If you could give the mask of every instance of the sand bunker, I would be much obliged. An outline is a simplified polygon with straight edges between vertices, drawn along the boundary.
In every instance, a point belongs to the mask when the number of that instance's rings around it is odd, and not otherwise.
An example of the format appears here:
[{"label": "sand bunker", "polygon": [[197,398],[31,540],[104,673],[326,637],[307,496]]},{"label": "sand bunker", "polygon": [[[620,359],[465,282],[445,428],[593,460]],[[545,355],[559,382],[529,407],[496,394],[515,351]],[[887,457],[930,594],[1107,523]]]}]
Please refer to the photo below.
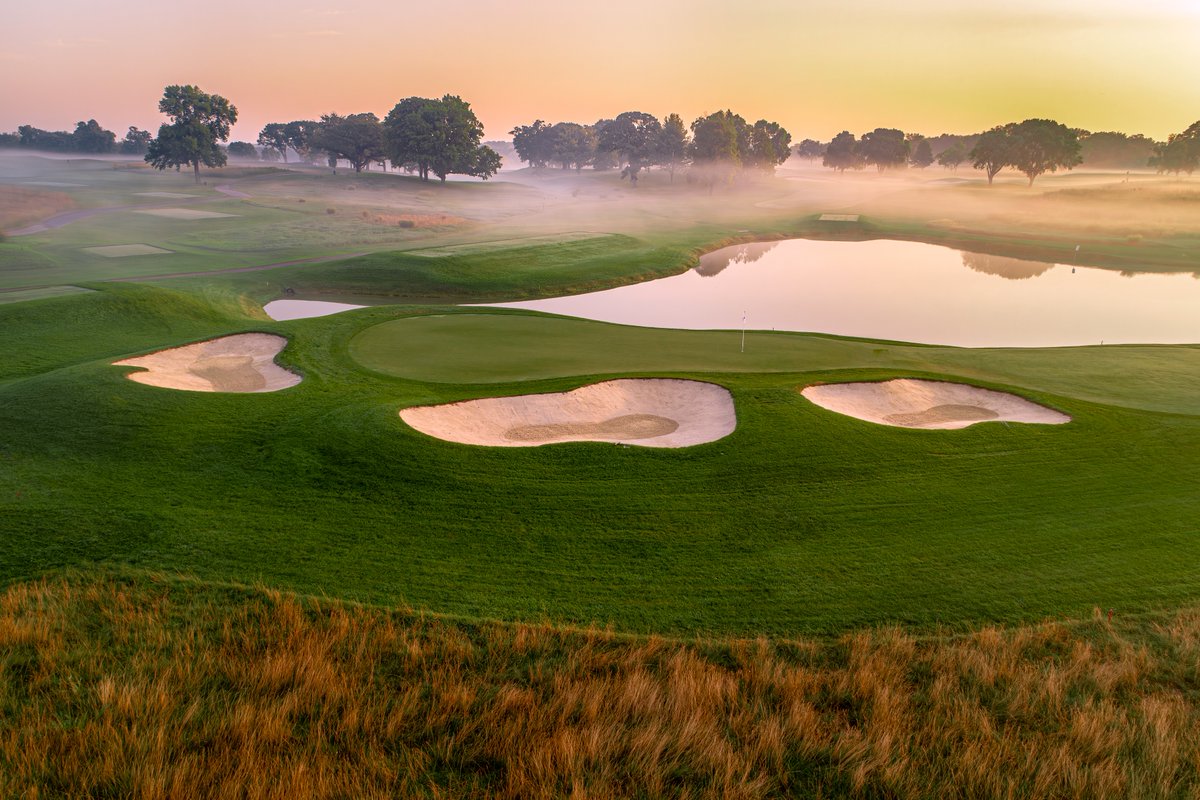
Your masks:
[{"label": "sand bunker", "polygon": [[413,407],[400,411],[401,418],[412,427],[435,438],[467,444],[499,446],[532,446],[571,441],[601,441],[655,447],[678,448],[714,441],[730,434],[737,424],[732,397],[725,388],[705,382],[671,379],[620,379],[586,386],[569,392],[483,399],[436,406]]},{"label": "sand bunker", "polygon": [[900,379],[883,382],[860,382],[808,386],[801,394],[814,403],[831,411],[880,424],[903,427],[934,429],[956,429],[987,421],[1006,421],[1047,424],[1061,424],[1071,421],[1069,416],[1011,394],[955,383],[914,379]]},{"label": "sand bunker", "polygon": [[145,244],[126,244],[83,248],[84,252],[108,258],[112,258],[158,254],[168,254],[172,251]]},{"label": "sand bunker", "polygon": [[820,215],[817,221],[848,222],[858,222],[860,218],[860,215],[854,214],[833,214],[828,213]]},{"label": "sand bunker", "polygon": [[239,215],[191,209],[173,208],[139,210],[134,213],[180,220],[196,220],[234,217]]},{"label": "sand bunker", "polygon": [[196,197],[198,195],[169,192],[155,191],[153,192],[139,192],[135,194],[139,196],[170,199],[184,199]]},{"label": "sand bunker", "polygon": [[131,373],[126,377],[137,382],[159,387],[192,391],[225,392],[265,392],[276,391],[298,384],[302,378],[276,364],[274,358],[288,342],[284,337],[259,332],[228,336],[115,362],[116,366],[142,367],[145,371]]}]

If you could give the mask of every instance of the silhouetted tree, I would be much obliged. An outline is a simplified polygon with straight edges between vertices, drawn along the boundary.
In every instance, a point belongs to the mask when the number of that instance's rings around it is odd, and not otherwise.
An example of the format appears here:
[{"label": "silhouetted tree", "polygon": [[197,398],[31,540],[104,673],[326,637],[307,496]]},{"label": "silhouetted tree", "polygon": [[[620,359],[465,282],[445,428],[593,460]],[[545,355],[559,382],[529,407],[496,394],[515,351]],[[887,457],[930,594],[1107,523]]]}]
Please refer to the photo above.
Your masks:
[{"label": "silhouetted tree", "polygon": [[126,135],[123,140],[119,143],[118,148],[120,153],[126,155],[144,155],[149,150],[149,145],[153,138],[151,132],[139,129],[134,126],[130,126]]},{"label": "silhouetted tree", "polygon": [[576,123],[560,122],[551,127],[549,134],[551,144],[552,160],[560,164],[564,170],[574,167],[577,170],[592,162],[596,149],[596,137],[587,127]]},{"label": "silhouetted tree", "polygon": [[748,147],[749,137],[746,122],[742,117],[727,110],[714,113],[697,119],[691,124],[692,140],[689,150],[696,176],[712,190],[716,183],[730,181],[742,165],[742,153]]},{"label": "silhouetted tree", "polygon": [[825,152],[826,146],[817,140],[809,139],[803,139],[796,148],[795,152],[796,156],[806,159],[811,161],[824,156]]},{"label": "silhouetted tree", "polygon": [[637,188],[638,174],[643,168],[653,164],[657,155],[662,127],[656,117],[647,113],[630,111],[620,114],[599,133],[597,150],[616,153],[623,159],[626,165],[620,177],[629,177],[632,186]]},{"label": "silhouetted tree", "polygon": [[1004,167],[1009,165],[1011,160],[1011,142],[1008,126],[998,126],[982,134],[968,155],[975,168],[985,170],[989,186],[994,178]]},{"label": "silhouetted tree", "polygon": [[911,165],[920,169],[926,168],[932,164],[934,160],[931,146],[927,138],[921,137],[917,137],[915,146],[912,151],[909,161]]},{"label": "silhouetted tree", "polygon": [[1090,168],[1097,167],[1123,169],[1141,168],[1147,166],[1149,160],[1155,153],[1156,142],[1142,135],[1128,135],[1118,132],[1097,132],[1080,134],[1082,164]]},{"label": "silhouetted tree", "polygon": [[259,152],[253,143],[237,141],[229,144],[227,153],[231,157],[246,160],[259,160]]},{"label": "silhouetted tree", "polygon": [[397,104],[388,115],[383,126],[385,152],[396,167],[415,166],[423,180],[428,180],[431,172],[444,182],[449,174],[465,174],[487,179],[499,170],[501,160],[499,154],[480,143],[484,130],[468,104],[457,96],[446,95],[439,99],[409,97]]},{"label": "silhouetted tree", "polygon": [[[312,147],[311,140],[320,123],[312,120],[296,120],[287,123],[284,127],[284,143],[296,152],[301,160],[308,163],[312,163]],[[281,152],[286,153],[286,148]]]},{"label": "silhouetted tree", "polygon": [[748,131],[747,151],[742,154],[742,162],[744,166],[769,172],[773,172],[776,166],[785,162],[791,155],[791,134],[777,123],[759,119]]},{"label": "silhouetted tree", "polygon": [[861,169],[866,163],[858,152],[859,145],[854,135],[847,131],[843,131],[833,138],[826,148],[822,164],[841,172],[847,169]]},{"label": "silhouetted tree", "polygon": [[1156,146],[1154,155],[1148,160],[1148,165],[1154,167],[1159,173],[1192,174],[1200,164],[1200,120],[1182,132],[1170,135],[1167,142]]},{"label": "silhouetted tree", "polygon": [[211,167],[223,166],[226,162],[226,155],[219,143],[228,139],[231,127],[237,121],[237,109],[223,96],[203,92],[195,85],[173,85],[165,88],[163,97],[159,103],[159,110],[171,119],[171,123],[160,126],[157,138],[151,142],[145,160],[159,170],[190,164],[194,170],[195,181],[199,184],[199,169],[201,164]]},{"label": "silhouetted tree", "polygon": [[658,160],[668,171],[672,184],[676,169],[686,163],[689,143],[687,130],[680,115],[673,113],[667,116],[663,121],[659,144]]},{"label": "silhouetted tree", "polygon": [[319,126],[313,134],[313,144],[329,156],[331,166],[335,166],[337,158],[349,161],[356,172],[360,172],[370,164],[383,156],[383,133],[381,123],[375,114],[367,112],[343,116],[332,114],[322,115]]},{"label": "silhouetted tree", "polygon": [[79,121],[72,135],[74,150],[83,153],[103,154],[112,152],[115,148],[116,135],[112,132],[102,128],[93,118],[85,122]]},{"label": "silhouetted tree", "polygon": [[257,144],[278,153],[283,162],[287,164],[287,151],[288,143],[285,123],[269,123],[263,127],[257,138]]},{"label": "silhouetted tree", "polygon": [[551,132],[552,126],[539,119],[527,126],[517,126],[509,132],[513,137],[513,145],[520,159],[535,168],[545,167],[553,158],[553,142]]},{"label": "silhouetted tree", "polygon": [[948,147],[940,153],[937,158],[937,164],[955,171],[968,158],[966,150],[960,144],[956,143]]},{"label": "silhouetted tree", "polygon": [[1036,177],[1046,172],[1056,172],[1059,167],[1070,169],[1081,163],[1080,148],[1077,132],[1062,124],[1049,119],[1030,119],[1008,127],[1009,152],[1008,163],[1026,176],[1031,187]]},{"label": "silhouetted tree", "polygon": [[856,150],[865,163],[875,165],[879,171],[903,167],[907,164],[910,151],[910,144],[903,132],[897,129],[878,128],[861,136]]}]

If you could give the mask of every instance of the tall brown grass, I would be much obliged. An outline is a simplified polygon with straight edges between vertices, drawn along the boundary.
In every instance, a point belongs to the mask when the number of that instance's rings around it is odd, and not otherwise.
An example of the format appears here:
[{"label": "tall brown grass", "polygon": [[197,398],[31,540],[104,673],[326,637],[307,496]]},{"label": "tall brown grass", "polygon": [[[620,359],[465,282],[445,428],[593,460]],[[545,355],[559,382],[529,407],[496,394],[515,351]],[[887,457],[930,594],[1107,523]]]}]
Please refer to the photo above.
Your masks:
[{"label": "tall brown grass", "polygon": [[39,190],[9,185],[0,185],[0,231],[11,231],[75,207],[75,202],[68,194],[61,192]]},{"label": "tall brown grass", "polygon": [[536,625],[458,623],[417,615],[136,575],[70,576],[12,586],[0,598],[0,795],[5,797],[260,798],[428,798],[1097,797],[1200,797],[1200,611],[1189,609],[1150,622],[1110,622],[1104,617],[1007,629],[987,628],[965,636],[918,638],[897,629],[856,632],[831,641],[752,640],[687,643]]}]

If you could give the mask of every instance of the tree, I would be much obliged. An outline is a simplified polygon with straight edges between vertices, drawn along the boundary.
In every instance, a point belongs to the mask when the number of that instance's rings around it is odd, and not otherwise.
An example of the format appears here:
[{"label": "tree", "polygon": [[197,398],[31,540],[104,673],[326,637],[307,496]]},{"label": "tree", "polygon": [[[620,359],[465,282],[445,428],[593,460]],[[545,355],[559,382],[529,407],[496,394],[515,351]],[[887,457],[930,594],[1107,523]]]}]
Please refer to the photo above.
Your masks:
[{"label": "tree", "polygon": [[237,141],[230,144],[228,148],[228,155],[231,157],[246,160],[259,160],[259,152],[253,143]]},{"label": "tree", "polygon": [[811,161],[824,156],[825,152],[825,145],[818,141],[811,139],[803,139],[796,148],[795,153],[797,157],[803,158]]},{"label": "tree", "polygon": [[517,126],[509,132],[513,137],[513,145],[520,159],[535,168],[543,168],[553,159],[553,142],[551,132],[552,126],[539,119],[527,126]]},{"label": "tree", "polygon": [[632,187],[637,188],[638,174],[642,169],[655,163],[660,140],[662,127],[656,117],[646,112],[622,112],[600,132],[597,150],[616,153],[625,161],[626,165],[621,174],[622,178],[629,177]]},{"label": "tree", "polygon": [[[615,168],[619,166],[617,154],[610,151],[597,150],[593,153],[592,164],[593,169],[597,171],[603,171]],[[588,128],[598,143],[600,137],[602,132],[606,126],[612,123],[612,119],[600,119]]]},{"label": "tree", "polygon": [[1070,169],[1081,163],[1080,144],[1077,132],[1056,121],[1044,119],[1030,119],[1008,127],[1009,151],[1008,163],[1027,176],[1031,187],[1036,177],[1046,172],[1056,172],[1059,167]]},{"label": "tree", "polygon": [[917,137],[909,162],[912,166],[922,169],[926,168],[933,163],[934,158],[929,140],[923,137]]},{"label": "tree", "polygon": [[776,166],[785,162],[791,155],[791,134],[777,123],[759,119],[748,131],[747,151],[742,155],[743,166],[773,173]]},{"label": "tree", "polygon": [[960,144],[956,143],[950,146],[937,155],[937,161],[938,164],[946,168],[956,171],[959,165],[968,159],[967,151]]},{"label": "tree", "polygon": [[481,143],[483,128],[468,104],[457,96],[446,95],[439,99],[409,97],[397,104],[388,115],[383,125],[385,151],[395,167],[415,166],[423,180],[428,180],[430,171],[444,182],[449,174],[465,174],[486,179],[498,172],[501,161],[499,155]]},{"label": "tree", "polygon": [[678,114],[672,113],[663,120],[658,149],[658,161],[667,168],[672,184],[676,169],[686,163],[689,143],[687,130],[682,119]]},{"label": "tree", "polygon": [[383,133],[381,123],[375,114],[368,112],[344,116],[333,114],[322,115],[320,123],[313,137],[313,144],[330,156],[330,166],[335,166],[338,158],[349,161],[356,172],[360,172],[372,162],[383,156]]},{"label": "tree", "polygon": [[910,144],[903,132],[897,129],[878,128],[861,136],[857,149],[859,156],[868,164],[874,164],[880,172],[889,169],[904,167],[907,163],[910,151]]},{"label": "tree", "polygon": [[284,142],[294,150],[302,161],[312,163],[312,149],[311,140],[320,123],[312,120],[297,120],[289,122],[285,125]]},{"label": "tree", "polygon": [[287,161],[287,150],[288,146],[287,127],[285,123],[269,123],[263,127],[257,138],[257,144],[263,147],[274,151],[279,154],[285,164]]},{"label": "tree", "polygon": [[190,164],[194,171],[195,180],[198,184],[200,164],[210,167],[224,166],[227,158],[219,143],[227,140],[232,126],[237,121],[237,109],[223,96],[203,92],[195,85],[173,85],[165,88],[163,97],[159,103],[159,111],[172,119],[171,123],[160,126],[158,137],[150,143],[145,160],[159,170]]},{"label": "tree", "polygon": [[1181,133],[1170,135],[1167,142],[1156,146],[1154,155],[1148,160],[1148,165],[1156,168],[1157,172],[1162,173],[1186,174],[1191,175],[1200,164],[1200,120]]},{"label": "tree", "polygon": [[596,142],[594,134],[581,124],[564,122],[553,125],[549,133],[553,161],[560,163],[564,170],[574,167],[578,171],[585,165],[591,162],[595,154]]},{"label": "tree", "polygon": [[996,174],[1009,164],[1011,159],[1011,142],[1007,126],[998,126],[981,135],[968,155],[975,169],[984,169],[990,186]]},{"label": "tree", "polygon": [[115,134],[111,131],[103,129],[93,118],[85,122],[81,121],[77,123],[76,128],[72,135],[74,150],[78,152],[103,154],[112,152],[115,147]]},{"label": "tree", "polygon": [[1122,169],[1144,168],[1155,152],[1156,142],[1140,134],[1130,136],[1119,132],[1098,132],[1080,135],[1082,163],[1091,168],[1096,167]]},{"label": "tree", "polygon": [[749,136],[745,120],[728,109],[699,118],[691,124],[692,141],[689,149],[694,170],[711,191],[717,182],[730,182],[743,163],[742,158],[749,146]]},{"label": "tree", "polygon": [[134,126],[130,126],[126,135],[123,140],[119,143],[118,148],[120,153],[126,155],[143,155],[148,151],[153,135],[148,131],[138,129]]},{"label": "tree", "polygon": [[854,135],[847,131],[843,131],[833,138],[826,148],[822,164],[840,172],[849,169],[861,169],[866,163],[859,153],[859,145]]}]

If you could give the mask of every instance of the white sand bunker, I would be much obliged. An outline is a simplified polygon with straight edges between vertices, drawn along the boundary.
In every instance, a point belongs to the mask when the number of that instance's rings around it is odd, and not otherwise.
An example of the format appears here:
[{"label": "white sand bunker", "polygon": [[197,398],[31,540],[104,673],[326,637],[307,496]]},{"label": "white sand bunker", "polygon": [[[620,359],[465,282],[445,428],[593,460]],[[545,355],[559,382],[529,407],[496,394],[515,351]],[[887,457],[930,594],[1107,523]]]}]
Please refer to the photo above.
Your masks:
[{"label": "white sand bunker", "polygon": [[164,208],[160,209],[137,210],[135,213],[179,220],[196,220],[235,217],[239,215],[191,209],[177,208]]},{"label": "white sand bunker", "polygon": [[228,336],[115,362],[116,366],[142,367],[145,371],[130,373],[127,377],[139,383],[180,390],[218,392],[265,392],[276,391],[298,384],[302,378],[276,364],[273,359],[288,343],[284,337],[260,333],[248,333]]},{"label": "white sand bunker", "polygon": [[172,252],[168,250],[145,244],[127,244],[123,245],[100,246],[83,248],[84,252],[108,258],[116,258],[143,255],[168,254]]},{"label": "white sand bunker", "polygon": [[1048,424],[1061,424],[1071,421],[1069,416],[1011,394],[955,383],[914,379],[898,379],[884,382],[859,382],[808,386],[801,392],[804,397],[825,409],[875,423],[902,427],[936,429],[959,429],[979,422],[1002,421]]},{"label": "white sand bunker", "polygon": [[732,397],[726,388],[709,383],[672,379],[620,379],[586,386],[569,392],[483,399],[436,406],[416,407],[400,410],[401,419],[417,430],[440,439],[467,444],[499,446],[532,446],[571,441],[601,441],[655,447],[678,448],[714,441],[730,434],[737,424]]}]

